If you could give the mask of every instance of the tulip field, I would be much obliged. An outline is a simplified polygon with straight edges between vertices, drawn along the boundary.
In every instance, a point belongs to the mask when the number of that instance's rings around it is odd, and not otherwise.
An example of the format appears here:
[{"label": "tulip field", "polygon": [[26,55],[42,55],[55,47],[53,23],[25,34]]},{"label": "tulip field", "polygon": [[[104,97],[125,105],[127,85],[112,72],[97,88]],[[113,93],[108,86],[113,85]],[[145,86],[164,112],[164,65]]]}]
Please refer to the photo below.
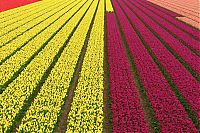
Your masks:
[{"label": "tulip field", "polygon": [[199,10],[200,4],[198,0],[94,0],[0,0],[0,133],[11,133],[15,132],[24,133],[65,133],[79,133],[99,133],[103,132],[108,133],[200,133],[200,26],[200,14]]}]

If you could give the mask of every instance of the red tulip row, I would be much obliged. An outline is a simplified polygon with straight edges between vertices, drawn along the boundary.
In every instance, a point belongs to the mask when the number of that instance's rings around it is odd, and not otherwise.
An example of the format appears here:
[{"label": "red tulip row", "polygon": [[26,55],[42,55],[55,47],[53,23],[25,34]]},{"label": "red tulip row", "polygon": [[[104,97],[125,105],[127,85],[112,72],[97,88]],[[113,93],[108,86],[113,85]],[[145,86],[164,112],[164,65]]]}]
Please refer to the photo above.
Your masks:
[{"label": "red tulip row", "polygon": [[[175,84],[178,88],[181,93],[196,114],[200,121],[200,116],[198,116],[198,112],[200,109],[200,105],[199,107],[200,101],[196,100],[200,98],[200,85],[196,79],[185,69],[182,65],[162,44],[145,26],[129,9],[124,7],[125,12],[130,16],[131,21],[142,35],[144,40],[151,49],[152,51],[166,70],[168,72],[172,79]],[[135,11],[145,22],[153,27],[154,27],[158,26],[149,19],[141,10],[141,9],[142,8],[138,9],[133,6],[132,6],[130,2],[126,3],[130,5],[131,9]],[[199,67],[200,60],[196,60],[197,63],[195,67]],[[195,59],[188,55],[187,57],[191,59]],[[165,36],[166,40],[169,36]],[[180,52],[184,53],[184,50]],[[124,4],[120,4],[122,5],[126,6]],[[199,58],[198,56],[196,59]],[[161,33],[163,32],[158,32]]]},{"label": "red tulip row", "polygon": [[[128,47],[130,48],[130,51],[139,73],[142,82],[145,89],[146,89],[147,95],[149,99],[156,116],[157,119],[160,124],[162,133],[163,132],[197,132],[197,130],[192,122],[192,121],[188,116],[183,106],[177,98],[172,90],[172,89],[154,61],[141,41],[137,34],[132,27],[121,9],[119,5],[119,3],[124,10],[128,10],[124,3],[120,0],[118,4],[118,1],[113,1],[114,8],[118,17],[119,17],[121,27],[126,39]],[[126,12],[126,14],[132,18],[132,23],[134,22],[135,25],[139,25],[142,23],[134,17],[130,12]],[[158,41],[157,41],[150,37],[146,36],[149,40],[150,44],[151,42],[152,47],[156,47],[156,45],[159,45]],[[141,28],[137,30],[139,30],[147,35],[146,27]],[[134,10],[134,12],[139,12],[136,10]]]},{"label": "red tulip row", "polygon": [[144,114],[141,107],[139,97],[135,87],[131,73],[130,66],[123,47],[122,41],[120,37],[120,33],[119,33],[115,17],[113,13],[109,13],[106,15],[107,23],[107,34],[108,40],[107,38],[108,48],[108,61],[110,69],[110,86],[112,105],[112,113],[113,119],[112,117],[113,132],[125,133],[130,132],[144,132],[144,133],[148,132],[148,127],[147,129],[146,123],[144,119]]}]

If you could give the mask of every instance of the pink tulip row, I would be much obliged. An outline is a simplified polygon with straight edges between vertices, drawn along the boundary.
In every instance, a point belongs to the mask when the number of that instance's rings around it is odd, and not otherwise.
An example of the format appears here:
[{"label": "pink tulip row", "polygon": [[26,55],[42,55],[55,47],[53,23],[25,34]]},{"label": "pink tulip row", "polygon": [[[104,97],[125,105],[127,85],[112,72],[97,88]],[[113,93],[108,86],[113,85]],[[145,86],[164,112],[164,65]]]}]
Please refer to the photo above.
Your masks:
[{"label": "pink tulip row", "polygon": [[170,16],[175,18],[176,17],[182,16],[179,14],[166,9],[155,4],[146,0],[141,0],[141,1],[146,3],[148,5],[152,6],[165,13],[166,14],[170,15]]},{"label": "pink tulip row", "polygon": [[189,33],[189,34],[194,36],[195,38],[200,39],[199,33],[200,34],[199,30],[192,28],[176,19],[176,18],[168,13],[169,11],[161,7],[151,3],[145,0],[138,0],[137,3],[141,4],[141,5],[147,9],[148,9],[152,11],[156,14],[160,16],[166,20],[170,21],[172,24],[181,29]]},{"label": "pink tulip row", "polygon": [[[137,10],[137,13],[145,22],[146,23],[161,37],[171,48],[172,49],[193,69],[199,76],[200,74],[200,69],[199,65],[200,61],[198,56],[196,56],[193,52],[183,45],[180,41],[175,38],[169,33],[160,26],[154,22],[151,18],[152,18],[153,18],[157,21],[158,19],[154,17],[157,15],[155,15],[150,18],[142,12],[149,13],[146,8],[139,7],[139,9],[131,4],[138,5],[137,2],[132,2],[134,1],[130,2],[125,2],[128,4],[135,10]],[[194,44],[200,50],[198,43]],[[168,27],[171,25],[166,25],[164,26]],[[182,33],[184,33],[183,31]]]},{"label": "pink tulip row", "polygon": [[106,15],[107,23],[107,34],[108,40],[107,38],[108,50],[108,59],[110,74],[110,88],[111,94],[112,108],[111,106],[112,112],[112,120],[113,132],[116,133],[121,133],[136,132],[147,133],[148,131],[144,117],[144,114],[141,107],[139,98],[133,79],[127,57],[126,56],[120,36],[117,25],[115,17],[113,13],[109,13]]},{"label": "pink tulip row", "polygon": [[184,32],[175,26],[168,22],[164,19],[162,18],[150,11],[146,8],[137,3],[137,0],[136,1],[134,0],[130,0],[133,4],[142,10],[146,13],[152,18],[165,28],[171,32],[175,35],[179,37],[181,39],[187,43],[187,45],[188,45],[197,51],[200,52],[200,47],[198,45],[199,42],[193,38],[188,34]]},{"label": "pink tulip row", "polygon": [[[172,89],[151,57],[144,46],[143,45],[140,39],[130,24],[125,15],[122,11],[119,5],[120,4],[123,8],[124,10],[128,10],[124,3],[120,0],[118,5],[118,1],[113,1],[114,8],[118,17],[119,17],[121,27],[126,39],[128,46],[129,47],[139,73],[140,77],[145,89],[146,89],[147,95],[149,99],[156,116],[157,119],[160,124],[162,133],[163,132],[197,132],[197,130],[192,122],[192,121],[188,116],[183,106],[177,98],[172,90]],[[126,14],[130,16],[131,19],[132,17],[132,24],[134,21],[135,26],[136,25],[142,24],[130,13],[130,9]],[[154,47],[159,44],[154,39],[150,38],[148,38],[152,45],[156,45]],[[141,27],[140,32],[146,32],[146,28]],[[134,12],[138,12],[136,11],[134,10]]]},{"label": "pink tulip row", "polygon": [[[128,8],[123,8],[130,17],[133,23],[142,35],[144,40],[151,49],[160,62],[169,74],[171,77],[173,81],[178,88],[181,93],[196,114],[200,121],[200,117],[198,116],[198,112],[200,109],[200,100],[196,100],[200,98],[200,85],[196,79],[190,74],[174,56],[164,47],[161,43],[145,26]],[[131,3],[127,2],[134,11],[148,24],[155,27],[158,25],[151,23],[153,21],[147,21],[149,20],[147,16],[140,10],[131,5]],[[200,63],[200,61],[199,60],[195,61]],[[190,58],[192,57],[187,56]],[[168,37],[167,35],[166,38]],[[184,52],[183,50],[182,53]]]}]

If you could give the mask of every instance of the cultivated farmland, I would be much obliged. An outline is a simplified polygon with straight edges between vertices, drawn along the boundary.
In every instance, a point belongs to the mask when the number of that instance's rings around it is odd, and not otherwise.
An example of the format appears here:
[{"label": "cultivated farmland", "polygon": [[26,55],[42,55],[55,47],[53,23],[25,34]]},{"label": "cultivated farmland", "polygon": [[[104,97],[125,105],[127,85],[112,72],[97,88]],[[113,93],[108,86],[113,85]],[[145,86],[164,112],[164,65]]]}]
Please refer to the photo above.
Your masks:
[{"label": "cultivated farmland", "polygon": [[171,133],[197,133],[200,129],[200,58],[199,2],[195,0],[190,1],[186,0],[169,0],[165,1],[161,0],[39,0],[26,0],[12,1],[0,0],[0,105],[0,132],[38,132],[42,133],[61,132],[82,132],[145,133],[154,132]]}]

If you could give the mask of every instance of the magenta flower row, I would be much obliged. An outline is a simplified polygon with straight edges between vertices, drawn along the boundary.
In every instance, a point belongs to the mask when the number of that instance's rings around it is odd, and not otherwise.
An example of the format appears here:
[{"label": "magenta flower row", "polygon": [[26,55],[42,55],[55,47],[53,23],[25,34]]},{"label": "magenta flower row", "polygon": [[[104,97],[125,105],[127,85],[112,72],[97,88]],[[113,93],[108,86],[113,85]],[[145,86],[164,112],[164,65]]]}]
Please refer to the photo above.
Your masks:
[{"label": "magenta flower row", "polygon": [[161,16],[165,19],[169,21],[175,25],[177,27],[184,30],[185,31],[186,31],[190,34],[194,36],[198,39],[200,39],[199,33],[200,34],[199,30],[192,28],[185,24],[181,22],[177,19],[175,18],[181,15],[171,15],[171,13],[174,13],[170,11],[170,12],[167,10],[161,7],[149,2],[145,0],[137,0],[136,2],[140,3],[141,5],[147,9],[151,10],[160,16]]},{"label": "magenta flower row", "polygon": [[132,0],[132,3],[138,7],[141,8],[139,9],[146,13],[154,19],[161,25],[168,30],[174,34],[187,43],[187,45],[191,46],[194,49],[199,52],[200,52],[200,47],[198,46],[199,42],[191,37],[190,35],[184,32],[173,25],[157,15],[150,11],[146,8],[145,8],[139,4],[138,5],[137,0],[135,1],[136,0]]},{"label": "magenta flower row", "polygon": [[146,123],[144,119],[144,114],[141,107],[139,97],[134,84],[129,64],[122,43],[118,29],[115,17],[113,13],[109,13],[106,15],[107,23],[107,34],[108,40],[107,38],[108,50],[108,59],[110,75],[110,89],[112,105],[111,110],[112,108],[112,120],[113,132],[116,133],[127,133],[136,132],[147,133],[148,129]]},{"label": "magenta flower row", "polygon": [[[158,21],[158,18],[155,18],[156,15],[155,14],[153,18],[153,15],[151,18],[149,17],[143,13],[146,12],[147,14],[147,9],[140,7],[140,9],[139,9],[134,6],[129,2],[126,3],[129,4],[134,11],[138,11],[136,12],[145,22],[145,23],[149,25],[164,41],[168,43],[168,44],[171,48],[172,49],[189,65],[190,65],[191,68],[195,70],[198,75],[200,75],[200,66],[199,68],[200,61],[198,56],[197,56],[190,50],[185,46],[177,39],[174,37],[169,33],[157,24],[151,19],[152,18]],[[199,49],[200,49],[198,43],[193,44]],[[165,27],[170,27],[170,25],[165,25]],[[137,5],[137,2],[134,2],[134,5]],[[191,41],[192,43],[192,38]],[[163,21],[162,23],[164,23]],[[184,33],[183,31],[182,33]],[[191,42],[190,44],[192,44]]]},{"label": "magenta flower row", "polygon": [[[116,13],[119,18],[123,33],[124,33],[126,40],[131,52],[132,56],[134,60],[140,76],[145,89],[146,89],[147,95],[149,99],[156,116],[160,124],[162,133],[163,132],[185,132],[183,131],[197,132],[197,130],[192,122],[192,121],[188,116],[184,108],[180,102],[175,95],[170,86],[151,57],[146,49],[143,45],[140,39],[136,33],[131,26],[125,15],[122,11],[117,2],[118,1],[113,1],[113,3]],[[132,18],[132,23],[135,25],[139,25],[142,23],[136,19],[131,12],[121,0],[119,2],[123,9],[126,10],[126,14]],[[158,41],[153,40],[155,39],[149,38],[148,36],[144,36],[150,41],[152,45],[159,45]],[[139,27],[136,28],[141,32],[146,32],[146,28],[142,28],[138,29]],[[137,9],[132,11],[137,12]]]},{"label": "magenta flower row", "polygon": [[[171,77],[173,81],[178,88],[181,93],[188,103],[192,108],[199,120],[198,112],[200,109],[200,100],[196,100],[200,98],[200,85],[196,79],[191,75],[175,57],[165,48],[162,44],[145,26],[128,8],[124,8],[127,14],[128,13],[130,17],[132,22],[140,32],[141,33],[143,37],[145,42],[148,44],[152,51],[169,74]],[[165,32],[160,32],[158,31],[162,31],[154,28],[159,27],[154,23],[142,12],[141,7],[140,10],[131,5],[131,2],[126,4],[130,4],[131,9],[133,9],[146,23],[147,24],[153,28],[159,32],[159,33],[157,34],[161,35],[161,34],[165,35],[164,39],[165,37],[165,39],[170,41],[170,40],[166,34],[163,34]],[[195,61],[199,64],[200,60]],[[180,52],[184,54],[184,51]],[[193,58],[189,56],[188,56],[188,58]],[[199,66],[195,66],[199,68],[200,68]],[[172,45],[175,46],[176,44]],[[134,22],[137,21],[137,23]]]}]

